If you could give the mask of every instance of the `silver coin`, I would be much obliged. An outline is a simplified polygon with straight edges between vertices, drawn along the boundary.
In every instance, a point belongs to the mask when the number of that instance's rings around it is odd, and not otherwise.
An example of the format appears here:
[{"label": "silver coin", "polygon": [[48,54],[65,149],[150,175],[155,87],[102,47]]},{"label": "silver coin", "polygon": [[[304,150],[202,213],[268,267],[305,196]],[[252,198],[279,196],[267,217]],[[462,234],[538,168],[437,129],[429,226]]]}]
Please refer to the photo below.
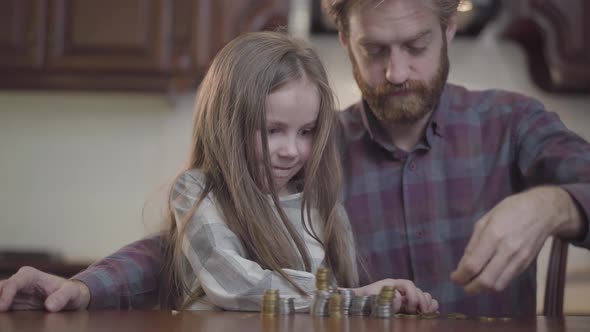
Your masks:
[{"label": "silver coin", "polygon": [[294,306],[294,298],[280,298],[279,302],[278,311],[280,315],[289,315],[294,314],[295,311]]},{"label": "silver coin", "polygon": [[310,313],[314,316],[327,316],[328,314],[328,305],[330,293],[329,292],[321,291],[317,291],[316,293],[310,309]]}]

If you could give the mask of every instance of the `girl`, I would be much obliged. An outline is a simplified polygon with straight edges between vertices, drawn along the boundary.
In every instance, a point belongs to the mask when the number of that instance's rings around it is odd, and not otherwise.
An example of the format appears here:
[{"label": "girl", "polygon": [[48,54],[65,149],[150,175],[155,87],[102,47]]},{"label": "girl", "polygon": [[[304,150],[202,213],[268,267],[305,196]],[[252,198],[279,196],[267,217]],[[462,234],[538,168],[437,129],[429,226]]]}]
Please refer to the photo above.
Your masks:
[{"label": "girl", "polygon": [[[177,178],[170,194],[170,218],[163,283],[161,294],[162,304],[180,309],[199,310],[225,309],[254,311],[260,310],[263,292],[269,288],[279,289],[281,294],[296,297],[296,310],[304,310],[309,307],[315,286],[314,272],[321,266],[329,267],[339,287],[359,287],[353,240],[345,212],[339,203],[341,170],[334,136],[335,116],[333,98],[324,68],[314,51],[302,43],[279,33],[263,32],[243,35],[232,41],[218,53],[203,81],[197,98],[192,149],[188,168]],[[392,284],[402,288],[403,295],[416,297],[421,312],[437,311],[437,302],[407,281],[385,280],[356,290],[356,294],[378,293],[380,286]]]}]

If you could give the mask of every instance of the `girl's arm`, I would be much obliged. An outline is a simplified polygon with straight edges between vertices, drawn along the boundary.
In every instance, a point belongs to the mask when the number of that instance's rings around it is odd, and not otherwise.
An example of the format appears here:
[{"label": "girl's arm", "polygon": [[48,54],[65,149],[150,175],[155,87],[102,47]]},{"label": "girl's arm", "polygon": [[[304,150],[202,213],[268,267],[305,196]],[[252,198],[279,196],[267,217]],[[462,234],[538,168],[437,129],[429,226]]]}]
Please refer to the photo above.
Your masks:
[{"label": "girl's arm", "polygon": [[[301,311],[308,309],[311,302],[311,296],[301,296],[278,272],[263,269],[258,263],[248,259],[246,251],[237,236],[229,229],[211,197],[206,197],[188,221],[180,239],[183,252],[189,263],[192,271],[197,278],[194,285],[199,284],[205,292],[208,300],[215,305],[227,310],[254,311],[260,310],[264,291],[271,288],[278,289],[281,296],[295,297],[295,309]],[[173,197],[174,212],[177,223],[183,219],[200,196],[202,188],[197,174],[186,173],[180,177],[175,186]],[[302,288],[311,295],[315,289],[315,275],[308,272],[285,269],[283,271],[288,275]]]}]

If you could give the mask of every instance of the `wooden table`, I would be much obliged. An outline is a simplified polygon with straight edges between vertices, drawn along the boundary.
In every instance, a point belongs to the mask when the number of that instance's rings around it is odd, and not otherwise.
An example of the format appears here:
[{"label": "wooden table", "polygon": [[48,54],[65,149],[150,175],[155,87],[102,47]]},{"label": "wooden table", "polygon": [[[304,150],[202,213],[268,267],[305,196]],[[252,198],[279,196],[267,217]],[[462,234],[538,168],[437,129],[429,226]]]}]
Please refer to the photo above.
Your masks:
[{"label": "wooden table", "polygon": [[590,331],[590,317],[567,317],[563,319],[550,319],[540,316],[535,319],[504,321],[482,321],[477,319],[453,320],[445,318],[431,319],[422,319],[403,317],[388,320],[364,317],[346,317],[342,319],[312,317],[307,314],[299,314],[274,318],[264,318],[258,313],[218,312],[197,313],[193,312],[185,312],[174,314],[169,311],[110,311],[47,313],[39,312],[18,312],[0,313],[0,332],[22,332],[33,331],[56,332],[90,331],[135,332],[201,331],[205,332],[220,331],[236,331],[241,332],[260,331],[264,332],[281,331],[303,332],[308,331],[347,331],[356,332],[383,331],[416,332],[479,332],[483,331],[520,332],[531,332],[535,331],[552,332],[562,331],[575,332]]}]

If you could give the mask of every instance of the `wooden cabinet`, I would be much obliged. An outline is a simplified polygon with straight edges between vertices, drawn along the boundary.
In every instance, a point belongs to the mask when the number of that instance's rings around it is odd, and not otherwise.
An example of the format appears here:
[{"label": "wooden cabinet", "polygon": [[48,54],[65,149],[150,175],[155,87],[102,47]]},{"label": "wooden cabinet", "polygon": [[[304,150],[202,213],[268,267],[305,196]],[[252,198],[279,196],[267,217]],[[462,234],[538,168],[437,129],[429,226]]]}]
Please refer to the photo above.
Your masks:
[{"label": "wooden cabinet", "polygon": [[590,1],[586,0],[512,0],[503,2],[511,17],[505,31],[505,36],[521,44],[527,52],[531,71],[534,81],[545,90],[556,91],[590,92],[590,20],[586,19],[590,16]]},{"label": "wooden cabinet", "polygon": [[[266,30],[275,30],[282,27],[286,27],[289,9],[289,0],[203,0],[198,2],[199,6],[193,9],[192,17],[183,18],[194,22],[193,30],[196,34],[196,38],[192,39],[191,49],[193,65],[201,69],[206,68],[219,49],[228,42],[243,32]],[[183,0],[187,8],[191,5],[196,6],[195,0]]]},{"label": "wooden cabinet", "polygon": [[30,266],[45,272],[68,278],[87,268],[90,264],[90,262],[72,262],[64,261],[60,255],[48,252],[36,251],[4,250],[0,250],[0,280],[8,278],[19,270],[22,266]]},{"label": "wooden cabinet", "polygon": [[225,43],[244,32],[273,28],[287,23],[289,0],[47,0],[0,0],[0,88],[54,88],[159,91],[193,89],[201,79],[214,55]]},{"label": "wooden cabinet", "polygon": [[168,70],[170,50],[168,46],[171,22],[171,2],[162,0],[55,0],[50,12],[47,66],[55,69],[123,71],[159,72]]},{"label": "wooden cabinet", "polygon": [[40,68],[43,64],[44,56],[46,25],[46,2],[33,0],[0,0],[0,70],[7,68]]}]

